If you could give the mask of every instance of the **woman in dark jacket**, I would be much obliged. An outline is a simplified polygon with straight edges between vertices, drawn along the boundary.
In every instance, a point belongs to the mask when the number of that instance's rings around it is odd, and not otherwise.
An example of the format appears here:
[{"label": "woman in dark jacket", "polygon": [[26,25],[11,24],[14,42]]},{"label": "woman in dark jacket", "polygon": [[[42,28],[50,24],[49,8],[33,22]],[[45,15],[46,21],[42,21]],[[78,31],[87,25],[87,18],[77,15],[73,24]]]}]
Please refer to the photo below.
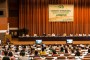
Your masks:
[{"label": "woman in dark jacket", "polygon": [[79,48],[78,50],[77,48],[75,55],[76,56],[80,56]]}]

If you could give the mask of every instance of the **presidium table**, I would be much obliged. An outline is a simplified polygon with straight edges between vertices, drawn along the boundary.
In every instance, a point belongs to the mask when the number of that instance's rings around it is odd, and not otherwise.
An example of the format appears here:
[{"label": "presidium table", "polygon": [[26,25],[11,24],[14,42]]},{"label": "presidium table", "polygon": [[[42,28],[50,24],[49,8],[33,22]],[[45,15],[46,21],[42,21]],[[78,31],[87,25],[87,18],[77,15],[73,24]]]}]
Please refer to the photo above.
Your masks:
[{"label": "presidium table", "polygon": [[45,36],[41,36],[33,37],[35,36],[25,37],[19,36],[19,41],[33,41],[37,40],[50,41],[66,41],[68,39],[73,39],[73,41],[90,41],[90,36],[57,36],[51,37]]}]

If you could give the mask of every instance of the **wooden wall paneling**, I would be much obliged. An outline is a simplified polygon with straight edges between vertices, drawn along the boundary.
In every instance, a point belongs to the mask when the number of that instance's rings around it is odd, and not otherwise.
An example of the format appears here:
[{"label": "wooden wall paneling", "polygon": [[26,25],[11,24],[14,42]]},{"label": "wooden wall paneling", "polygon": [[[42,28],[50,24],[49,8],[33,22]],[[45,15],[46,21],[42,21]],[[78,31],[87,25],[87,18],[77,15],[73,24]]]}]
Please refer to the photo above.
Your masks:
[{"label": "wooden wall paneling", "polygon": [[[8,8],[8,17],[9,27],[12,28],[18,28],[19,26],[19,7],[20,9],[18,0],[8,0],[8,6],[7,4]],[[20,15],[21,15],[21,14],[20,13]]]},{"label": "wooden wall paneling", "polygon": [[0,30],[7,30],[8,20],[8,4],[7,6],[8,0],[2,0],[4,1],[0,1],[0,10],[3,11],[3,15],[0,15]]},{"label": "wooden wall paneling", "polygon": [[11,29],[12,28],[18,27],[18,19],[19,21],[18,17],[10,17],[9,16],[8,21]]}]

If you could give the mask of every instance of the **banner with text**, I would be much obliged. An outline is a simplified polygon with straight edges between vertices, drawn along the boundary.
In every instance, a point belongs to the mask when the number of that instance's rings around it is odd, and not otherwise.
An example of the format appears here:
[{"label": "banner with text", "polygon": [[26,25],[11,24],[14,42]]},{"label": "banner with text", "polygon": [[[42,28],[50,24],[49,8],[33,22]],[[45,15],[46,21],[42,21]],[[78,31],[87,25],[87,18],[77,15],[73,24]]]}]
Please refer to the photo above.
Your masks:
[{"label": "banner with text", "polygon": [[57,22],[62,21],[60,22],[65,22],[72,21],[70,22],[74,21],[74,5],[49,5],[49,21],[52,22]]}]

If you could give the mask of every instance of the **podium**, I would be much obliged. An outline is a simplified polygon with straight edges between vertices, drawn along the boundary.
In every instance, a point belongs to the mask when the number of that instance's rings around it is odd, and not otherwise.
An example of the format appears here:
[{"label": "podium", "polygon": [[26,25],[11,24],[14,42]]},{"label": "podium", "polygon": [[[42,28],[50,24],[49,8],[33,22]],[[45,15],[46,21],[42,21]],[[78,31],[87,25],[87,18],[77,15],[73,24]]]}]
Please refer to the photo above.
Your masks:
[{"label": "podium", "polygon": [[5,39],[4,43],[6,44],[11,43],[11,39],[12,41],[11,35],[5,35]]}]

